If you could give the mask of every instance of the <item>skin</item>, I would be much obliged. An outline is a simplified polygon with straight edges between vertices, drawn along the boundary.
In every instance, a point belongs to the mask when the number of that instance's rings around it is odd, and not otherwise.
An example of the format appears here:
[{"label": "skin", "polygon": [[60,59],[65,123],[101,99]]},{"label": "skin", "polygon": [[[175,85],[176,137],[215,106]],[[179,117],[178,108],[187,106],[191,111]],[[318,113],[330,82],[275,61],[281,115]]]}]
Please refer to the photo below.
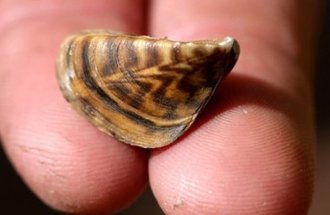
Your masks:
[{"label": "skin", "polygon": [[[281,0],[266,2],[259,0],[216,1],[204,0],[202,5],[197,0],[159,0],[149,1],[149,5],[143,0],[60,1],[4,0],[0,4],[0,46],[0,133],[4,149],[17,171],[30,188],[49,206],[65,212],[85,214],[100,214],[117,211],[133,202],[142,192],[148,181],[159,204],[166,214],[306,214],[311,200],[313,179],[313,147],[314,141],[313,100],[313,53],[316,33],[317,6],[315,1]],[[241,55],[237,65],[215,94],[207,109],[193,127],[176,143],[164,148],[148,151],[120,143],[98,131],[71,108],[61,95],[55,77],[54,63],[60,42],[68,35],[87,28],[103,28],[135,34],[146,34],[180,40],[221,38],[227,35],[237,38],[241,45]],[[173,8],[177,8],[179,12],[173,12]]]}]

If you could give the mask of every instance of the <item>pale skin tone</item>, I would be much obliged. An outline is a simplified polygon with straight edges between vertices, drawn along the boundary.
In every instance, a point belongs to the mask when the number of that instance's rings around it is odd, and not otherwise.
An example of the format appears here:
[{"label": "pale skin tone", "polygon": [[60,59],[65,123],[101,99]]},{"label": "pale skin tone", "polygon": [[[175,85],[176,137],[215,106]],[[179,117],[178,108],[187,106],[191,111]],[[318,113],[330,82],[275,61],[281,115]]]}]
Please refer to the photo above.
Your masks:
[{"label": "pale skin tone", "polygon": [[[141,193],[149,181],[152,190],[161,208],[168,214],[306,214],[311,200],[312,186],[314,129],[313,120],[313,84],[312,56],[315,40],[316,1],[280,0],[273,1],[253,0],[249,1],[241,0],[198,1],[194,0],[154,0],[149,2],[149,8],[143,0],[60,1],[2,0],[0,4],[0,46],[0,132],[3,146],[17,171],[30,188],[49,206],[64,212],[100,214],[119,210],[133,202]],[[145,150],[120,143],[98,131],[82,117],[70,108],[59,91],[55,77],[54,62],[59,45],[64,38],[71,33],[90,28],[103,28],[136,34],[147,34],[179,40],[222,38],[229,35],[238,39],[241,45],[241,54],[238,64],[219,89],[207,109],[187,134],[174,144],[165,148],[153,150],[149,153]]]}]

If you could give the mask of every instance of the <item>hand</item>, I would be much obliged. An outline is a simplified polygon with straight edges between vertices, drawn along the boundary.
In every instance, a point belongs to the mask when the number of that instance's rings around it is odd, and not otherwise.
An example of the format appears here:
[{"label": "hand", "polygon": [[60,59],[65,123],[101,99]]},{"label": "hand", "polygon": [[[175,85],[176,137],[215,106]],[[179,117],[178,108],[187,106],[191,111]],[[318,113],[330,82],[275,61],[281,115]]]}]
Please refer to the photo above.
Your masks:
[{"label": "hand", "polygon": [[[166,214],[302,214],[306,213],[311,199],[313,162],[312,151],[314,140],[313,114],[312,57],[315,31],[312,20],[316,21],[316,1],[303,2],[282,0],[265,3],[260,0],[245,1],[213,0],[198,1],[190,0],[153,0],[148,7],[143,0],[59,1],[4,0],[0,5],[0,44],[2,48],[0,55],[0,132],[4,148],[19,173],[34,192],[50,206],[63,211],[75,213],[103,213],[107,211],[117,211],[133,201],[143,190],[149,178],[151,187],[158,202]],[[120,143],[100,132],[74,111],[63,98],[56,81],[54,67],[55,58],[61,41],[71,33],[90,28],[102,28],[135,34],[147,34],[179,40],[222,38],[229,35],[238,39],[241,45],[241,55],[237,65],[219,89],[205,111],[184,137],[174,144],[164,148],[148,151]]]}]

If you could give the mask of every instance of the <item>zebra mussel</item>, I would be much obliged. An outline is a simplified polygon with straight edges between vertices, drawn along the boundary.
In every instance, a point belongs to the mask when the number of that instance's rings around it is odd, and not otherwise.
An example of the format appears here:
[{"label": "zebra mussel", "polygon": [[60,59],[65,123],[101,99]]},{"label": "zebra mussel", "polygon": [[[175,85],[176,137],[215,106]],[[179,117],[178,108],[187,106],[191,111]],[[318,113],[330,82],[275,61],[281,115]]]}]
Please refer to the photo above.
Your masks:
[{"label": "zebra mussel", "polygon": [[232,69],[239,57],[239,46],[236,40],[230,37],[221,40],[206,40],[187,42],[179,42],[145,36],[135,36],[115,33],[101,30],[78,33],[66,39],[62,45],[57,62],[57,76],[60,87],[66,99],[72,107],[83,115],[100,130],[125,143],[146,148],[154,148],[164,146],[171,143],[181,136],[191,125],[210,99],[218,85]]}]

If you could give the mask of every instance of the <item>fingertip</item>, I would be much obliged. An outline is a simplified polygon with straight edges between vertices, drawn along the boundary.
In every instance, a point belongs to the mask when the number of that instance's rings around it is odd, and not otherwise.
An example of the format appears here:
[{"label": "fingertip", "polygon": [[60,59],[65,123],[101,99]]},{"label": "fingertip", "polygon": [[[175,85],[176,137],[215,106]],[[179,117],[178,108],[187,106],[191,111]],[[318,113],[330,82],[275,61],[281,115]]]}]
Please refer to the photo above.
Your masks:
[{"label": "fingertip", "polygon": [[[311,164],[308,152],[302,152],[293,145],[298,143],[287,139],[264,139],[264,143],[278,145],[273,147],[255,146],[263,143],[256,139],[234,141],[230,137],[216,142],[210,140],[211,135],[206,131],[204,135],[196,134],[175,145],[166,150],[154,153],[151,158],[149,165],[150,183],[160,206],[166,213],[173,214],[298,214],[306,214],[310,203],[312,188]],[[288,145],[283,147],[283,141]]]},{"label": "fingertip", "polygon": [[[307,213],[311,199],[313,179],[313,168],[311,146],[313,139],[308,120],[303,120],[299,113],[291,111],[290,99],[286,100],[285,95],[276,97],[267,94],[282,95],[276,90],[253,82],[255,89],[235,86],[233,79],[224,84],[221,92],[227,92],[220,95],[214,95],[218,98],[212,100],[208,107],[208,112],[202,115],[187,135],[176,143],[168,147],[154,151],[149,162],[149,175],[151,187],[162,209],[170,214],[303,214]],[[265,87],[259,95],[255,93],[256,89],[261,86]],[[229,89],[231,87],[237,87],[237,92]],[[277,103],[275,98],[280,98],[281,103]],[[252,84],[252,80],[246,81]]]},{"label": "fingertip", "polygon": [[[73,129],[68,129],[56,123],[42,123],[38,120],[34,122],[28,121],[22,122],[20,126],[16,125],[14,131],[10,129],[4,137],[5,148],[15,167],[18,172],[33,191],[48,205],[58,210],[71,213],[100,213],[117,211],[131,202],[141,193],[147,182],[147,159],[148,155],[142,150],[119,143],[95,130],[94,128],[82,119],[82,121],[76,119],[75,122],[80,131]],[[65,123],[69,127],[73,125],[69,123]],[[71,118],[63,116],[68,120]],[[70,117],[78,117],[74,115]],[[51,125],[55,125],[50,129]]]}]

